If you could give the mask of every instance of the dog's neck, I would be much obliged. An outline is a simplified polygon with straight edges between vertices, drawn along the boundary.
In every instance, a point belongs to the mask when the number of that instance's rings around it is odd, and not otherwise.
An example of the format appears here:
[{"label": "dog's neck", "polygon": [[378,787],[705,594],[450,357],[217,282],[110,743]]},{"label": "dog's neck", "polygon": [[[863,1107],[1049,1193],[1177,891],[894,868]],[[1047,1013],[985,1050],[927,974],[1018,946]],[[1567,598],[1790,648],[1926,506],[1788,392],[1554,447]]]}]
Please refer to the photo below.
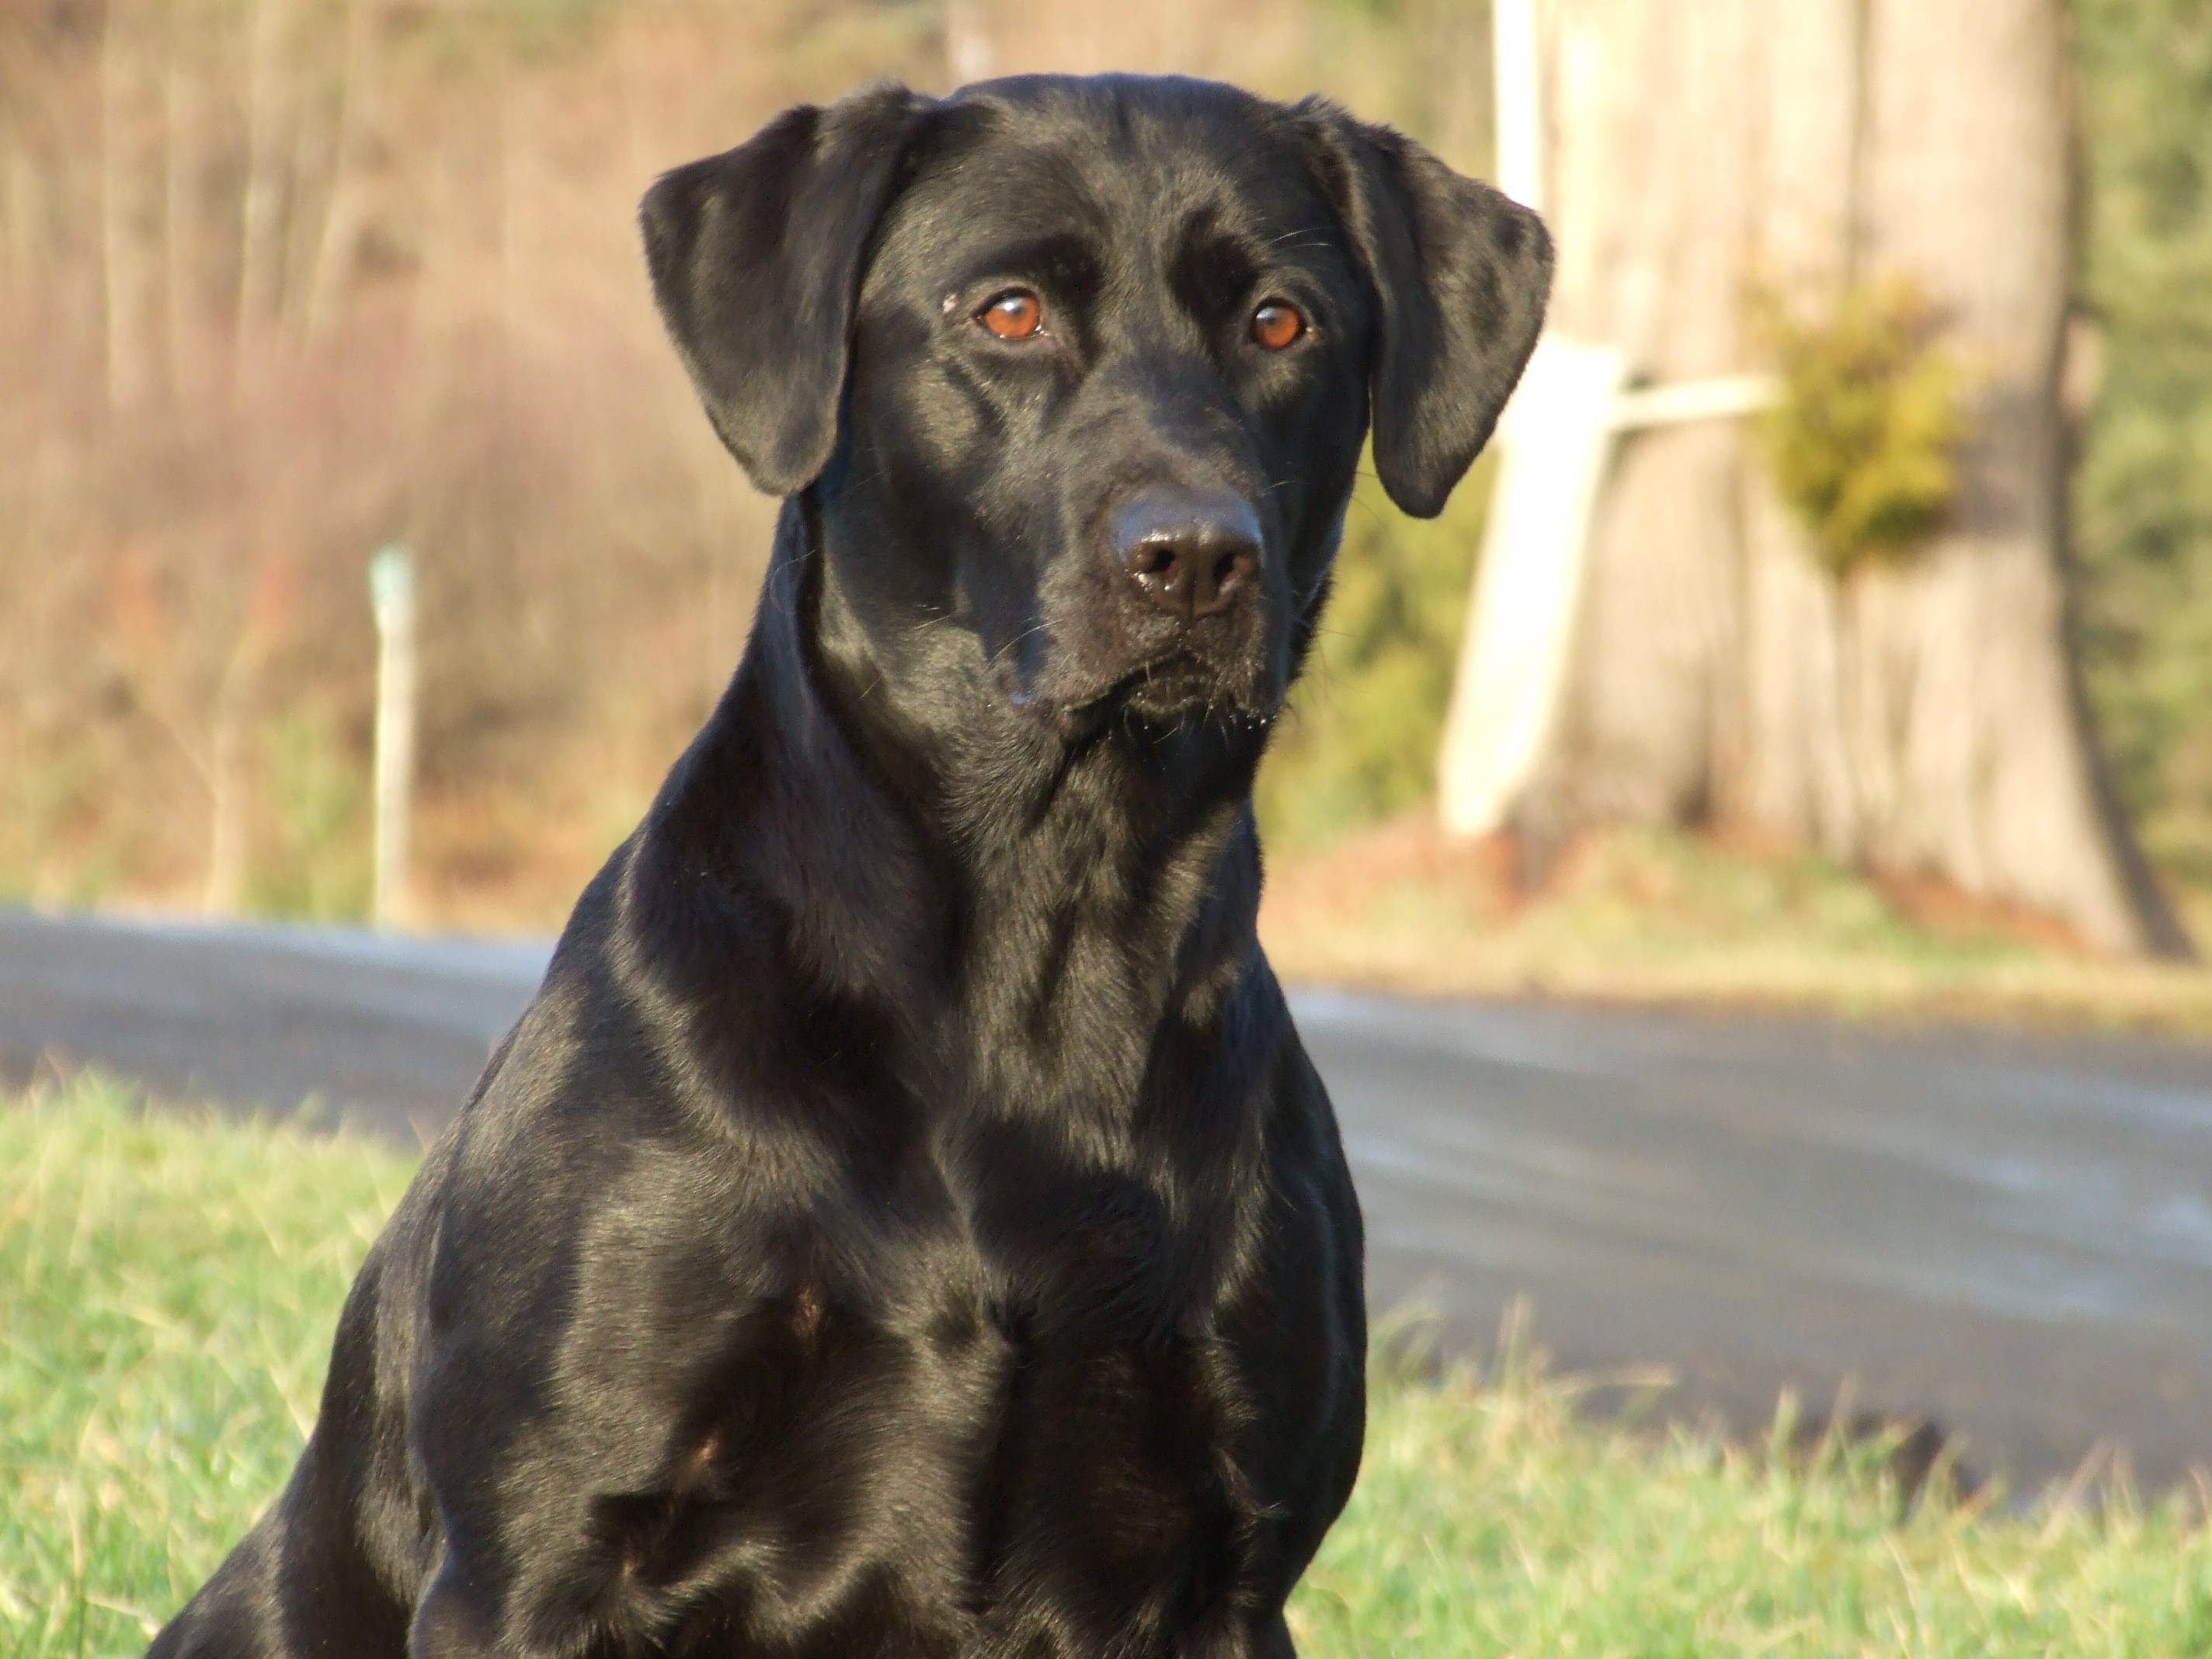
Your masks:
[{"label": "dog's neck", "polygon": [[1011,1062],[1024,1073],[1007,1085],[1133,1091],[1152,1035],[1169,1018],[1209,1027],[1255,966],[1259,861],[1249,795],[1257,737],[1200,730],[1146,731],[1111,722],[1073,740],[1008,703],[983,681],[914,693],[893,681],[857,629],[806,510],[787,504],[747,656],[714,717],[672,778],[655,818],[690,864],[764,902],[780,921],[783,966],[836,994],[883,1006],[951,1066],[981,1080]]}]

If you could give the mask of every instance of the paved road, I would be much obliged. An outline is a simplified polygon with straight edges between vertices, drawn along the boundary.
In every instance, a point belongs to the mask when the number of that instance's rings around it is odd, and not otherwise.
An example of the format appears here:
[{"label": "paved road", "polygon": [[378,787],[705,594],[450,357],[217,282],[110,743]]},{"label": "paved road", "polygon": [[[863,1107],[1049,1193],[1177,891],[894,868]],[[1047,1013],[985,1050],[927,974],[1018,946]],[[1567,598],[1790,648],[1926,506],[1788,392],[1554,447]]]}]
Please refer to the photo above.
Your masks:
[{"label": "paved road", "polygon": [[[1668,1406],[1756,1426],[1786,1384],[1823,1409],[1848,1376],[1858,1407],[1929,1416],[1966,1437],[1973,1459],[2030,1486],[2066,1473],[2100,1442],[2124,1444],[2151,1485],[2212,1461],[2212,1049],[2142,1040],[1871,1030],[1817,1022],[1507,1004],[1443,1005],[1310,991],[1294,999],[1303,1032],[1335,1097],[1370,1224],[1371,1298],[1378,1308],[1419,1296],[1462,1346],[1484,1345],[1515,1297],[1532,1298],[1537,1339],[1577,1370],[1657,1363],[1678,1376]],[[543,969],[542,946],[295,931],[52,921],[0,910],[0,1074],[27,1075],[42,1054],[136,1073],[164,1091],[290,1109],[311,1096],[337,1117],[410,1139],[434,1135]]]}]

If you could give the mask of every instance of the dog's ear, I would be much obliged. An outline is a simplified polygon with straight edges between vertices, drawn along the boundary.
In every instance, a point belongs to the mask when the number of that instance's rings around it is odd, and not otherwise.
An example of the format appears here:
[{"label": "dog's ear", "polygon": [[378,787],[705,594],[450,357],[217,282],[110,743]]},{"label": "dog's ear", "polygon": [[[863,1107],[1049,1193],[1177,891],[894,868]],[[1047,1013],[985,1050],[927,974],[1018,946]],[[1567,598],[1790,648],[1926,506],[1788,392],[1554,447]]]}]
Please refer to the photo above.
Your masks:
[{"label": "dog's ear", "polygon": [[1374,455],[1381,482],[1399,507],[1419,519],[1436,516],[1488,438],[1536,343],[1549,294],[1553,262],[1552,240],[1537,216],[1486,185],[1457,174],[1425,149],[1389,129],[1358,122],[1322,100],[1298,106],[1318,141],[1322,166],[1380,304],[1379,334],[1372,347],[1371,398]]},{"label": "dog's ear", "polygon": [[649,189],[640,209],[646,252],[658,307],[718,433],[760,489],[772,495],[789,495],[814,481],[836,446],[854,311],[865,259],[878,218],[896,187],[903,156],[933,101],[896,86],[874,88],[828,106],[791,108],[739,148],[669,171]]}]

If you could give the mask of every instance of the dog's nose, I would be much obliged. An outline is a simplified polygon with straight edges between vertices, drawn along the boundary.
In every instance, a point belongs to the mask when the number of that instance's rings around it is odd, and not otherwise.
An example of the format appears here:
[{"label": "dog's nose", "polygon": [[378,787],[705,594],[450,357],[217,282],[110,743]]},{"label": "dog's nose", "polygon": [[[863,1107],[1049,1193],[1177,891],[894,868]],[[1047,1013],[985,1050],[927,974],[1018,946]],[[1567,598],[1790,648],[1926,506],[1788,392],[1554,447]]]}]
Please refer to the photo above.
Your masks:
[{"label": "dog's nose", "polygon": [[1188,621],[1224,611],[1253,581],[1261,562],[1261,526],[1251,504],[1232,492],[1156,489],[1145,490],[1123,508],[1115,524],[1115,550],[1125,570],[1152,602],[1165,611]]}]

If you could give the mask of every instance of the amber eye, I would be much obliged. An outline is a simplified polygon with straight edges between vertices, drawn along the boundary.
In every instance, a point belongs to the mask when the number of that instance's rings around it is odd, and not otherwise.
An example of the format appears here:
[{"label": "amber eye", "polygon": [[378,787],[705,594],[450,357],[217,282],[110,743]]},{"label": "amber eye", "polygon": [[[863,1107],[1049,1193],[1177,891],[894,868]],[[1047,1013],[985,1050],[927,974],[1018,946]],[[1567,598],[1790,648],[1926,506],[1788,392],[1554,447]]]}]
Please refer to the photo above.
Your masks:
[{"label": "amber eye", "polygon": [[1255,343],[1269,350],[1281,350],[1296,342],[1306,330],[1305,319],[1296,307],[1279,301],[1270,301],[1259,307],[1253,316],[1250,331]]},{"label": "amber eye", "polygon": [[1030,338],[1040,331],[1042,317],[1042,302],[1034,293],[1021,289],[1006,292],[989,301],[977,317],[988,331],[1002,339],[1016,341]]}]

